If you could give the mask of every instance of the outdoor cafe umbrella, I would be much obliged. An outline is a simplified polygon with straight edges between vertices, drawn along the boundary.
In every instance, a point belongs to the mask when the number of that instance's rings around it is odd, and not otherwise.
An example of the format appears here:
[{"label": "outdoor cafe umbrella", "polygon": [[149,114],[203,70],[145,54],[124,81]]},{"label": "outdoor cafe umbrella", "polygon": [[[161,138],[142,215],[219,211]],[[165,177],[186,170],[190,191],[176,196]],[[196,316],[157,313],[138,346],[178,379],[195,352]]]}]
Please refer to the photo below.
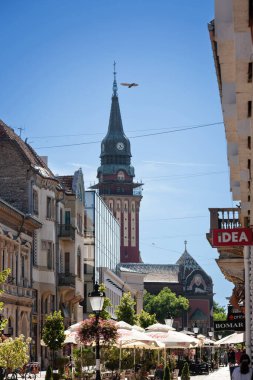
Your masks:
[{"label": "outdoor cafe umbrella", "polygon": [[215,345],[225,345],[241,343],[245,342],[245,334],[244,332],[238,333],[236,332],[223,338],[215,342]]},{"label": "outdoor cafe umbrella", "polygon": [[186,334],[176,331],[171,330],[167,331],[146,331],[147,335],[162,343],[164,343],[166,349],[167,348],[190,348],[199,346],[199,340],[194,337],[186,335]]}]

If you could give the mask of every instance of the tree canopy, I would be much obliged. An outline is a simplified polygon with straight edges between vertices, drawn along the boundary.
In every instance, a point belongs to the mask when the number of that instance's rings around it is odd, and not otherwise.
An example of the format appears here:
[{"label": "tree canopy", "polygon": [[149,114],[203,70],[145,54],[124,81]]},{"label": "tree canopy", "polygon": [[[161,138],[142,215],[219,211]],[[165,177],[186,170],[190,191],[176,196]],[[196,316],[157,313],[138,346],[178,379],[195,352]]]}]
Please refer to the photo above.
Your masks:
[{"label": "tree canopy", "polygon": [[220,306],[218,302],[214,301],[213,308],[213,320],[219,321],[226,320],[227,318],[227,312],[225,306]]},{"label": "tree canopy", "polygon": [[[110,298],[106,297],[104,297],[104,301],[102,311],[100,313],[100,318],[107,320],[111,319],[111,315],[108,311],[107,308],[112,306],[112,302],[111,302]],[[106,288],[104,284],[102,282],[99,287],[99,291],[101,292],[105,292]]]},{"label": "tree canopy", "polygon": [[53,313],[49,314],[46,318],[43,328],[42,333],[42,338],[44,342],[50,349],[54,351],[60,349],[65,339],[64,329],[63,318],[60,311],[56,311]]},{"label": "tree canopy", "polygon": [[29,344],[31,340],[29,337],[25,342],[23,334],[19,336],[13,339],[9,338],[3,341],[2,342],[0,338],[1,345],[0,343],[0,367],[8,368],[12,371],[17,368],[21,368],[28,362],[29,358]]},{"label": "tree canopy", "polygon": [[137,319],[135,309],[136,302],[132,299],[130,291],[126,293],[124,293],[117,308],[116,307],[115,313],[117,317],[118,321],[123,321],[130,324],[130,325],[134,325],[135,324]]},{"label": "tree canopy", "polygon": [[144,310],[151,314],[155,314],[157,319],[160,323],[164,323],[164,320],[170,316],[174,318],[180,316],[183,310],[188,310],[189,306],[189,300],[182,296],[176,296],[176,294],[171,291],[168,287],[164,287],[157,295],[152,295],[147,292],[144,295]]},{"label": "tree canopy", "polygon": [[137,315],[137,319],[139,326],[143,327],[141,328],[146,328],[151,325],[156,323],[157,322],[155,314],[151,314],[143,310],[142,310],[140,314]]}]

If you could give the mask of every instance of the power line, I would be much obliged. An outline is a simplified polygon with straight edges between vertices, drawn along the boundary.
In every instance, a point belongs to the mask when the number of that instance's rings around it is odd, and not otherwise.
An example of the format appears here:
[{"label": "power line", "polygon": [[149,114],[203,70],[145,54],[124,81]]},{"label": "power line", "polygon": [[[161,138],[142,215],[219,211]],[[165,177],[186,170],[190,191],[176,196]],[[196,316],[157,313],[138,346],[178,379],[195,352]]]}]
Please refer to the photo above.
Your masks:
[{"label": "power line", "polygon": [[[36,136],[31,136],[28,138],[33,139],[41,139],[52,138],[67,137],[86,136],[91,136],[104,134],[104,132],[98,132],[96,133],[87,133],[67,134],[56,135]],[[146,129],[128,130],[125,132],[129,133],[143,131],[159,131],[172,130],[175,128],[189,128],[199,126],[197,125],[191,125],[189,126],[179,126],[167,128],[152,128]],[[214,125],[225,124],[222,122],[216,122],[218,123],[204,124],[202,125],[204,126],[209,126]]]},{"label": "power line", "polygon": [[[175,129],[161,132],[157,132],[153,133],[139,135],[135,136],[131,136],[130,139],[132,139],[144,137],[148,137],[158,135],[167,134],[184,131],[188,130],[192,130],[216,125],[223,124],[222,122],[218,122],[218,123],[205,124]],[[89,145],[99,143],[102,141],[98,140],[100,141],[85,142],[68,144],[64,144],[51,146],[43,146],[35,148],[36,149],[47,149],[65,147],[78,146],[85,145]]]}]

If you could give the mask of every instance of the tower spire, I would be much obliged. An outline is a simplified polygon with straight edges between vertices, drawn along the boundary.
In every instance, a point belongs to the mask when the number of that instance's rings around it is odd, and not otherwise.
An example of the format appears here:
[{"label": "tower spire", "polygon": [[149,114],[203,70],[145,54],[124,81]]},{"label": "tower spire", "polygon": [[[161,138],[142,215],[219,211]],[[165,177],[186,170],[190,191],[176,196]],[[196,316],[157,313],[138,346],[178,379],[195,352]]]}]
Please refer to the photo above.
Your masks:
[{"label": "tower spire", "polygon": [[117,88],[116,73],[116,63],[114,60],[114,73],[113,71],[114,76],[113,87],[113,96],[116,96],[117,98],[118,93],[117,95],[118,86]]},{"label": "tower spire", "polygon": [[184,241],[185,247],[185,252],[187,252],[187,241],[186,240]]}]

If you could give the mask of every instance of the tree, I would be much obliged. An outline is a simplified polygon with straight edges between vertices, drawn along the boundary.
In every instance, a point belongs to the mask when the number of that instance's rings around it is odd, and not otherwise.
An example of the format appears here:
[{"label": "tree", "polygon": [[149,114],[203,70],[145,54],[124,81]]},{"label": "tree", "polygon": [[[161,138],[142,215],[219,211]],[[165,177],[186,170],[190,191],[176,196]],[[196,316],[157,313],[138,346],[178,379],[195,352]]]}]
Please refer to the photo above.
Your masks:
[{"label": "tree", "polygon": [[163,380],[171,380],[171,374],[170,369],[168,365],[166,365],[163,376]]},{"label": "tree", "polygon": [[29,344],[32,340],[29,338],[25,340],[23,334],[18,337],[14,338],[9,338],[4,340],[0,339],[0,367],[7,368],[12,372],[17,368],[21,368],[28,362],[29,358]]},{"label": "tree", "polygon": [[224,306],[220,306],[217,301],[216,303],[214,300],[213,309],[213,320],[219,321],[226,320],[227,318],[226,308]]},{"label": "tree", "polygon": [[65,339],[64,328],[63,318],[60,311],[54,311],[54,313],[49,314],[46,318],[42,331],[42,338],[44,342],[53,352],[53,361],[54,359],[54,355],[55,351],[61,348]]},{"label": "tree", "polygon": [[157,322],[155,314],[150,314],[147,312],[143,310],[142,310],[140,314],[137,315],[137,319],[139,326],[143,327],[141,328],[146,328],[151,325],[156,323]]},{"label": "tree", "polygon": [[157,319],[160,323],[164,323],[164,320],[169,316],[176,317],[180,316],[183,310],[188,310],[189,306],[189,300],[182,296],[176,296],[167,286],[160,291],[158,295],[150,295],[148,292],[144,294],[144,310],[151,314],[156,314]]},{"label": "tree", "polygon": [[130,325],[134,325],[136,323],[137,317],[135,312],[135,308],[136,302],[132,299],[130,291],[126,293],[124,293],[117,308],[116,307],[115,313],[117,317],[118,321],[123,321],[130,324]]},{"label": "tree", "polygon": [[185,362],[182,370],[181,376],[181,380],[190,380],[190,375],[189,366],[187,362]]},{"label": "tree", "polygon": [[[100,313],[100,318],[107,320],[111,319],[111,315],[107,310],[107,308],[112,306],[112,302],[111,302],[110,298],[106,297],[104,297],[104,301],[102,311]],[[106,288],[104,284],[102,284],[104,283],[100,284],[99,289],[100,292],[105,292]]]}]

